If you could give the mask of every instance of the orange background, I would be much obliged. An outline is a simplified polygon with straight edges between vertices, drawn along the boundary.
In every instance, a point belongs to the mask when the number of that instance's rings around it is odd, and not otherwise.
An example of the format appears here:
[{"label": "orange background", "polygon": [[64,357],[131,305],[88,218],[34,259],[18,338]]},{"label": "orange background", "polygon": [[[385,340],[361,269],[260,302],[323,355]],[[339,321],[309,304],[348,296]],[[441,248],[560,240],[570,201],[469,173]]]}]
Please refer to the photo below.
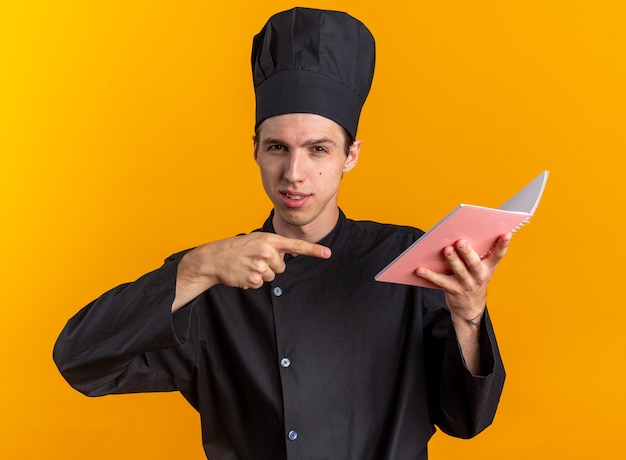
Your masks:
[{"label": "orange background", "polygon": [[[54,340],[68,318],[101,292],[159,266],[163,258],[178,250],[258,227],[270,210],[252,158],[253,96],[249,66],[250,40],[272,13],[295,6],[291,1],[82,1],[4,1],[0,7],[0,178],[3,329],[0,335],[0,457],[8,459],[202,459],[198,417],[178,394],[123,395],[89,400],[71,389],[57,372],[50,357]],[[378,60],[374,86],[363,113],[359,136],[364,142],[360,165],[344,179],[341,206],[349,216],[428,228],[460,202],[497,206],[545,168],[552,174],[534,221],[517,235],[490,288],[489,303],[509,376],[495,424],[475,440],[461,441],[437,434],[431,444],[431,459],[622,459],[626,418],[624,263],[626,252],[623,239],[626,136],[626,4],[623,0],[409,1],[310,1],[307,6],[348,10],[370,27],[378,41]]]}]

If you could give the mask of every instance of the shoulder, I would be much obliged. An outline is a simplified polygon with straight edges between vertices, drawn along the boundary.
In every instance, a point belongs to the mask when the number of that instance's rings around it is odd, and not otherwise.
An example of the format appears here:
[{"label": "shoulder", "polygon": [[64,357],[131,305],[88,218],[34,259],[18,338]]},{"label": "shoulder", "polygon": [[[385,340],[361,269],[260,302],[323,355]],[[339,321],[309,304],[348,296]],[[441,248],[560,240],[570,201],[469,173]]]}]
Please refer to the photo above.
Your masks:
[{"label": "shoulder", "polygon": [[366,220],[354,220],[348,219],[348,223],[352,228],[353,233],[367,238],[380,239],[385,239],[389,238],[394,239],[403,239],[414,240],[420,237],[424,232],[417,228],[409,226],[377,222]]},{"label": "shoulder", "polygon": [[[345,219],[339,237],[332,247],[333,253],[332,258],[344,274],[349,277],[354,277],[358,275],[359,282],[362,287],[366,286],[389,289],[406,289],[402,286],[374,283],[375,275],[386,266],[421,236],[424,232],[414,227],[383,223],[365,220],[359,220]],[[347,272],[345,267],[350,267]]]},{"label": "shoulder", "polygon": [[354,220],[348,219],[346,223],[349,230],[349,236],[347,241],[344,241],[345,246],[359,253],[368,252],[396,255],[405,249],[418,239],[424,232],[417,228],[409,226],[399,225],[363,220]]}]

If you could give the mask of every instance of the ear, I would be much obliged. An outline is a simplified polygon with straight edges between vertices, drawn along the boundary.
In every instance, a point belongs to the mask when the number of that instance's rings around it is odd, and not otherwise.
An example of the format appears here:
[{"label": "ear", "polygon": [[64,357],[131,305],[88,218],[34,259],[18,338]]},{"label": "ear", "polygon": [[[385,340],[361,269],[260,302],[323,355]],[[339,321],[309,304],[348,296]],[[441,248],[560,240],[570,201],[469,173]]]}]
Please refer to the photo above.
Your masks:
[{"label": "ear", "polygon": [[258,164],[258,150],[259,146],[255,136],[253,139],[253,157],[256,163]]},{"label": "ear", "polygon": [[360,152],[361,144],[361,140],[355,140],[350,147],[349,151],[344,164],[343,172],[346,173],[352,170],[357,164]]}]

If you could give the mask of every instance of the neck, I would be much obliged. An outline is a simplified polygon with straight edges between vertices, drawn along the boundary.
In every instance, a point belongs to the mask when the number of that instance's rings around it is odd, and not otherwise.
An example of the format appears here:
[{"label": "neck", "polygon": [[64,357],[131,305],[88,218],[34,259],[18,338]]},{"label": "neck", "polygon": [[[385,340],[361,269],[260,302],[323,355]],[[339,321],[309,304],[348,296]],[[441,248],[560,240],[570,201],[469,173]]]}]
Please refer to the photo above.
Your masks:
[{"label": "neck", "polygon": [[279,235],[284,237],[298,239],[313,243],[317,243],[330,233],[334,229],[337,224],[339,216],[339,209],[335,208],[334,212],[330,213],[328,217],[322,220],[318,219],[306,224],[292,224],[282,219],[275,213],[272,222],[275,232]]}]

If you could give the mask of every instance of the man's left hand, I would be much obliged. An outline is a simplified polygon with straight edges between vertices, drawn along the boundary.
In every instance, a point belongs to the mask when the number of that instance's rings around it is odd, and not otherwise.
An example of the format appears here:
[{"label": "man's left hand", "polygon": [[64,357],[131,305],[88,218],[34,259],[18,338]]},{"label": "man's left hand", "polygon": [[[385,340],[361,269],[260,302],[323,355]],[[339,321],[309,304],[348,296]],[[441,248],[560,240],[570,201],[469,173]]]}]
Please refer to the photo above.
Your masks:
[{"label": "man's left hand", "polygon": [[467,240],[459,240],[453,245],[443,248],[443,254],[449,264],[452,273],[447,275],[420,268],[416,269],[417,274],[444,289],[447,303],[453,318],[472,322],[479,321],[485,308],[487,286],[498,264],[506,254],[512,235],[508,233],[500,237],[492,251],[483,259],[475,252]]},{"label": "man's left hand", "polygon": [[481,258],[466,240],[459,240],[454,245],[443,248],[443,254],[450,266],[451,274],[441,274],[422,268],[416,270],[417,275],[428,280],[441,288],[445,291],[445,298],[451,314],[452,321],[464,358],[467,367],[473,375],[479,375],[483,370],[480,358],[479,335],[479,328],[486,306],[486,292],[488,284],[498,264],[506,254],[512,235],[508,233],[500,237],[492,251],[485,257]]}]

